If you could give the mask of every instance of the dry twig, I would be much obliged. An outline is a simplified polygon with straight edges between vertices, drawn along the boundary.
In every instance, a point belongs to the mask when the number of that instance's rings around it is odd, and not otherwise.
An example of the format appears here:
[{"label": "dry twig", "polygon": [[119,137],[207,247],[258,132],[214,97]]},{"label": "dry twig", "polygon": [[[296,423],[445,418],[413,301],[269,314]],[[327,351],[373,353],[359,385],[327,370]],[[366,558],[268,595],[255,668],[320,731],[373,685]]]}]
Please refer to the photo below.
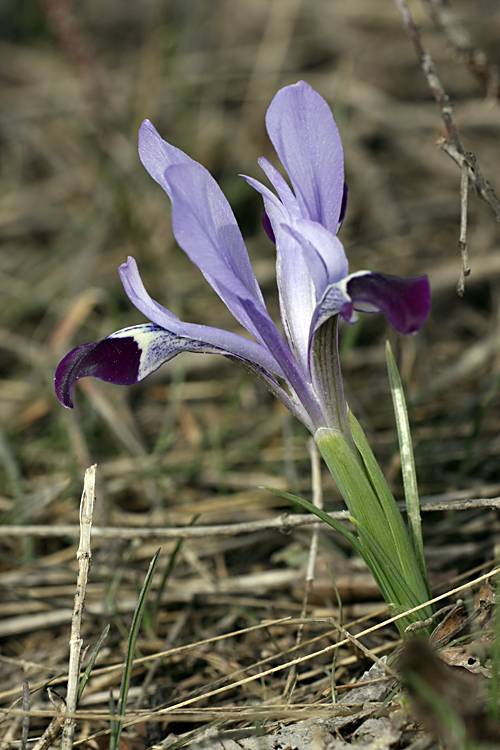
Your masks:
[{"label": "dry twig", "polygon": [[69,715],[65,720],[64,724],[62,742],[62,750],[71,750],[73,743],[75,728],[75,721],[74,716],[77,706],[77,697],[80,675],[80,669],[83,641],[81,637],[81,626],[85,601],[86,591],[92,556],[91,547],[91,532],[93,511],[95,502],[95,481],[96,465],[86,470],[80,509],[80,541],[77,553],[78,567],[77,583],[71,629],[69,667],[68,672],[68,684],[66,702],[66,710]]},{"label": "dry twig", "polygon": [[[205,538],[211,536],[227,536],[273,529],[287,533],[293,529],[318,523],[316,517],[309,514],[296,515],[284,513],[277,517],[237,523],[219,524],[194,526],[146,527],[135,526],[131,527],[107,527],[93,526],[92,533],[94,539],[152,539]],[[421,498],[422,511],[467,510],[478,508],[500,508],[500,496],[495,496],[500,490],[500,484],[487,485],[480,490],[476,490],[477,497],[470,497],[471,489],[453,491],[438,495]],[[64,537],[77,537],[80,528],[75,525],[40,525],[22,525],[0,526],[0,537],[30,536],[51,538]],[[345,511],[335,511],[328,515],[337,520],[345,520]],[[398,505],[404,511],[404,502]],[[51,613],[45,613],[45,617]]]},{"label": "dry twig", "polygon": [[432,16],[456,51],[465,62],[476,77],[486,88],[488,95],[495,98],[500,98],[500,70],[499,66],[490,62],[484,50],[479,50],[471,36],[458,19],[447,0],[427,0]]},{"label": "dry twig", "polygon": [[438,146],[455,161],[462,171],[461,204],[461,222],[459,246],[462,259],[462,268],[457,290],[460,295],[464,293],[465,278],[470,272],[468,264],[468,257],[466,237],[467,191],[463,186],[464,179],[468,179],[483,199],[489,203],[497,220],[500,221],[500,203],[489,183],[484,177],[473,153],[465,151],[454,117],[454,109],[437,73],[434,63],[429,53],[423,44],[419,30],[411,14],[406,0],[394,0],[401,15],[404,27],[411,39],[427,83],[439,107],[446,130],[446,137],[439,139]]}]

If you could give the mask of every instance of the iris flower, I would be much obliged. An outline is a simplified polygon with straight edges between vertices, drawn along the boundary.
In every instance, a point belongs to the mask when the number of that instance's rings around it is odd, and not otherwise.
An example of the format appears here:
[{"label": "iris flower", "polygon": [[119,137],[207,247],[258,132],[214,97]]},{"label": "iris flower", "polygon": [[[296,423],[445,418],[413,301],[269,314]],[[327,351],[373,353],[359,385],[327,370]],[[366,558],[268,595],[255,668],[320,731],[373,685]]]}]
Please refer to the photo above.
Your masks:
[{"label": "iris flower", "polygon": [[164,141],[149,121],[143,122],[139,134],[139,155],[147,171],[166,192],[172,203],[172,226],[177,243],[198,268],[238,322],[253,338],[213,327],[185,322],[151,298],[144,286],[135,260],[131,257],[118,270],[129,301],[150,321],[115,332],[101,341],[78,346],[59,363],[55,379],[56,395],[64,406],[73,408],[72,391],[79,378],[91,376],[123,386],[137,383],[183,351],[220,354],[237,361],[258,378],[314,435],[320,427],[348,431],[347,413],[338,361],[338,322],[341,317],[353,324],[359,312],[381,312],[396,330],[406,335],[418,332],[431,309],[428,277],[401,278],[367,271],[349,272],[345,251],[337,235],[343,220],[347,197],[342,144],[333,116],[325,100],[304,81],[278,91],[265,116],[267,131],[290,182],[265,158],[258,161],[274,191],[250,177],[244,179],[263,196],[265,229],[276,246],[276,270],[282,332],[269,315],[242,236],[227,199],[209,172],[179,149]]}]

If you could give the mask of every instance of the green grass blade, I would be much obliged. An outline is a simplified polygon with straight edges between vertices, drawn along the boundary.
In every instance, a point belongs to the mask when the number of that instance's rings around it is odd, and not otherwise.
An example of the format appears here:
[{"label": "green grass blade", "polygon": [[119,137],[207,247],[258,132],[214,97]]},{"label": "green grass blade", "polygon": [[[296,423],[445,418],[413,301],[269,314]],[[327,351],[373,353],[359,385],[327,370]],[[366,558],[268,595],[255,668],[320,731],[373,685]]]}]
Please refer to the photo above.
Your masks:
[{"label": "green grass blade", "polygon": [[[364,457],[360,446],[356,444],[359,452],[356,456],[342,434],[335,430],[326,428],[319,428],[314,437],[317,446],[328,468],[338,487],[350,514],[362,523],[364,527],[371,529],[372,533],[386,549],[395,549],[395,534],[393,527],[392,519],[388,519],[388,514],[382,499],[378,496],[374,482],[364,462]],[[362,434],[361,428],[357,422],[353,423],[353,416],[349,413],[352,436],[356,442],[356,426]],[[403,523],[403,530],[406,535],[406,530]]]},{"label": "green grass blade", "polygon": [[494,606],[494,615],[493,619],[494,633],[492,641],[491,658],[491,677],[489,689],[489,714],[492,720],[498,721],[499,711],[500,683],[500,577],[497,577],[495,583],[496,600]]},{"label": "green grass blade", "polygon": [[[111,686],[109,689],[108,705],[109,707],[109,712],[111,719],[114,719],[116,712],[116,708],[115,701],[113,695],[113,689]],[[110,740],[110,748],[114,747],[115,722],[111,721]]]},{"label": "green grass blade", "polygon": [[378,548],[384,550],[389,557],[400,578],[406,581],[409,588],[419,596],[420,602],[426,601],[429,597],[427,581],[424,580],[402,517],[385,478],[366,439],[364,432],[353,414],[349,411],[349,420],[352,434],[358,453],[356,457],[340,434],[334,430],[320,428],[315,435],[315,441],[345,501],[350,513],[370,534],[370,538],[377,540]]},{"label": "green grass blade", "polygon": [[[361,541],[365,548],[365,559],[383,595],[392,615],[398,614],[424,603],[426,598],[422,599],[422,591],[417,587],[410,586],[409,582],[393,563],[390,556],[371,534],[369,530],[365,528],[355,519],[351,517],[351,521],[357,530]],[[409,624],[432,615],[432,608],[429,604],[425,609],[412,614],[396,622],[397,626],[403,638],[411,637],[404,631]],[[419,635],[426,634],[430,635],[430,631],[419,630]]]},{"label": "green grass blade", "polygon": [[[159,548],[152,559],[142,588],[139,597],[137,606],[134,615],[129,635],[126,652],[124,668],[121,681],[120,692],[117,709],[117,715],[122,718],[125,714],[126,704],[130,683],[136,642],[146,604],[149,591],[152,583],[157,562],[161,550]],[[123,719],[116,722],[111,732],[110,739],[110,750],[117,750],[123,726]]]},{"label": "green grass blade", "polygon": [[344,536],[353,546],[357,550],[359,554],[363,556],[364,552],[363,548],[358,539],[354,534],[347,529],[338,521],[332,518],[327,513],[311,503],[299,497],[289,493],[269,487],[261,486],[260,488],[271,492],[297,505],[315,515]]},{"label": "green grass blade", "polygon": [[[153,618],[155,617],[160,607],[161,599],[167,583],[175,564],[175,562],[185,540],[185,538],[181,536],[177,541],[168,561],[159,586],[153,610]],[[196,514],[189,522],[188,527],[192,526],[197,522],[200,517],[200,514]]]},{"label": "green grass blade", "polygon": [[405,495],[410,540],[424,579],[427,579],[421,523],[420,505],[411,434],[407,408],[401,378],[389,342],[386,342],[386,358],[398,435],[401,460],[401,466]]},{"label": "green grass blade", "polygon": [[103,631],[92,653],[87,667],[81,679],[77,694],[77,705],[80,700],[88,681],[96,659],[103,644],[109,633],[110,625],[108,624]]}]

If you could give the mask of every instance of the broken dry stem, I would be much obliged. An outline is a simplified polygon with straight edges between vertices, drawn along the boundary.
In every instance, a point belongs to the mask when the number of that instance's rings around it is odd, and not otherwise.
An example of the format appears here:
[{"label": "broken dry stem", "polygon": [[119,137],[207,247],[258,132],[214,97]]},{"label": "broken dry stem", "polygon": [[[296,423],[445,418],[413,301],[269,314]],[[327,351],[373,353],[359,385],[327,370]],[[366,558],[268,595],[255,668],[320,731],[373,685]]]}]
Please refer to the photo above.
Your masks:
[{"label": "broken dry stem", "polygon": [[95,501],[95,482],[96,464],[85,471],[84,487],[80,507],[80,541],[77,553],[78,567],[77,583],[71,627],[70,650],[66,707],[68,715],[64,723],[61,750],[71,750],[73,743],[76,723],[73,717],[76,711],[83,641],[81,637],[81,628],[88,578],[91,565],[92,554],[91,549],[91,535],[92,519]]}]

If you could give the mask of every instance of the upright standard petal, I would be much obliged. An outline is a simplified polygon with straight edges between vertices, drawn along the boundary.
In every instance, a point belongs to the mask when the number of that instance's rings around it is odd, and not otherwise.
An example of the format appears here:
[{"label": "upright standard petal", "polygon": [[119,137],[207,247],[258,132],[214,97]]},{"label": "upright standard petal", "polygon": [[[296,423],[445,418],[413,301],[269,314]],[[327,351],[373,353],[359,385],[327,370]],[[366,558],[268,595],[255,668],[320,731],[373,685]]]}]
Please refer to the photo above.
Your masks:
[{"label": "upright standard petal", "polygon": [[167,170],[166,178],[171,190],[173,231],[179,245],[198,268],[237,320],[256,338],[260,339],[258,329],[240,303],[241,298],[251,297],[262,312],[267,312],[260,288],[254,274],[243,239],[229,204],[216,182],[201,165],[193,163],[189,165],[176,165]]},{"label": "upright standard petal", "polygon": [[264,299],[253,271],[243,238],[228,202],[217,183],[204,167],[162,139],[149,121],[145,121],[141,127],[139,137],[139,151],[142,162],[151,175],[166,191],[172,202],[172,217],[174,234],[179,245],[198,268],[234,316],[253,336],[262,341],[256,322],[250,318],[240,299],[251,297],[262,315],[267,315]]},{"label": "upright standard petal", "polygon": [[277,193],[278,198],[262,184],[250,178],[245,179],[263,195],[268,234],[275,239],[277,254],[277,280],[279,292],[281,317],[288,343],[304,369],[307,370],[311,323],[316,306],[326,287],[348,275],[348,266],[344,250],[336,235],[344,216],[348,190],[344,186],[343,153],[340,137],[331,112],[325,100],[306,83],[301,82],[281,90],[274,98],[267,112],[266,121],[269,136],[289,176],[294,192],[275,168],[265,159],[260,159],[259,163]]},{"label": "upright standard petal", "polygon": [[149,120],[145,120],[140,127],[138,149],[140,160],[150,175],[167,193],[170,197],[170,189],[169,185],[165,179],[165,173],[167,169],[175,164],[185,164],[196,163],[187,154],[163,140],[152,124]]},{"label": "upright standard petal", "polygon": [[[304,254],[302,245],[295,234],[293,228],[300,217],[296,200],[291,191],[281,176],[267,168],[266,172],[280,196],[280,199],[268,188],[252,178],[245,177],[246,181],[262,195],[265,208],[265,218],[264,225],[268,234],[276,243],[276,275],[279,294],[280,314],[286,338],[289,346],[305,370],[309,328],[311,317],[317,303],[313,273],[318,269],[310,267]],[[325,265],[319,260],[320,265]]]},{"label": "upright standard petal", "polygon": [[266,123],[269,136],[280,159],[289,176],[296,197],[300,206],[302,217],[318,222],[334,234],[338,231],[344,193],[344,163],[341,139],[328,104],[312,87],[303,81],[278,91],[267,112]]}]

